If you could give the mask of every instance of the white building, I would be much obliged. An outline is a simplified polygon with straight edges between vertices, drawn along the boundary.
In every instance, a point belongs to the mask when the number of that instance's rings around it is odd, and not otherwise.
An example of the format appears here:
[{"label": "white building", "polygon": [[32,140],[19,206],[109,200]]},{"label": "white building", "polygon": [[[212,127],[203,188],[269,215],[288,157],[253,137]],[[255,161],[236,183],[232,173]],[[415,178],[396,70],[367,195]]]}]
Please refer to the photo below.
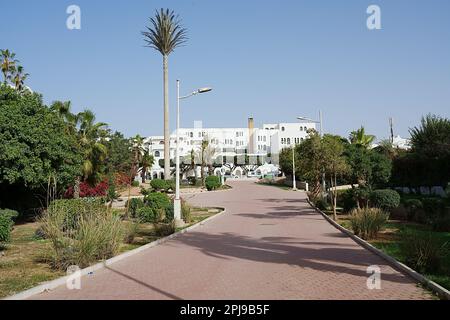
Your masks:
[{"label": "white building", "polygon": [[[268,162],[277,166],[279,152],[285,148],[290,148],[307,138],[309,129],[316,129],[316,124],[307,122],[291,123],[265,124],[260,128],[255,128],[253,118],[249,118],[247,128],[203,128],[199,126],[180,129],[180,158],[186,161],[191,158],[191,151],[199,155],[203,140],[209,141],[209,148],[213,150],[214,158],[219,165],[215,167],[215,174],[220,173],[241,176],[247,171],[242,169],[247,165],[252,165],[254,170],[251,174],[262,175],[269,174],[268,169],[275,166],[268,166]],[[162,178],[163,170],[160,166],[160,160],[164,160],[164,136],[153,136],[146,139],[144,143],[146,149],[155,157],[155,164],[151,170],[151,178]],[[175,160],[176,152],[176,132],[171,135],[170,148],[170,158]],[[239,158],[237,166],[235,158]],[[234,164],[229,166],[226,164]]]}]

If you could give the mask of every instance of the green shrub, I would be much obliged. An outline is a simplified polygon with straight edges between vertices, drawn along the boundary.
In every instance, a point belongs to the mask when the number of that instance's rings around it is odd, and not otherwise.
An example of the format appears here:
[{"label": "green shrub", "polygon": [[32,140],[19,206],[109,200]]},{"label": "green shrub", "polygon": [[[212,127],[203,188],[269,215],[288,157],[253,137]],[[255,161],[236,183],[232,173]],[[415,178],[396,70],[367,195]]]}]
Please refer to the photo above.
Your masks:
[{"label": "green shrub", "polygon": [[14,221],[19,217],[19,213],[17,211],[9,209],[0,209],[0,216],[4,216],[8,217],[13,221]]},{"label": "green shrub", "polygon": [[444,257],[448,248],[447,244],[438,240],[432,232],[421,232],[408,230],[401,233],[401,240],[400,245],[405,258],[405,262],[418,272],[425,273],[439,271]]},{"label": "green shrub", "polygon": [[151,181],[150,184],[154,191],[165,191],[167,187],[167,184],[165,180],[159,179],[155,179]]},{"label": "green shrub", "polygon": [[394,190],[388,189],[384,189],[386,190],[377,190],[373,191],[370,195],[370,199],[373,206],[380,208],[387,211],[391,211],[391,210],[399,207],[401,198],[398,192]]},{"label": "green shrub", "polygon": [[170,235],[176,232],[175,222],[173,221],[166,223],[155,223],[154,226],[154,231],[157,236],[161,237],[165,237]]},{"label": "green shrub", "polygon": [[350,221],[353,232],[358,236],[365,240],[375,239],[386,223],[388,221],[389,215],[381,209],[377,208],[363,208],[361,209],[354,209],[351,213]]},{"label": "green shrub", "polygon": [[[52,245],[52,253],[54,265],[59,268],[64,269],[71,265],[77,265],[82,268],[98,261],[110,258],[118,252],[123,235],[120,217],[118,215],[93,201],[89,202],[73,201],[75,202],[63,202],[53,203],[40,219],[40,222],[43,232],[50,241]],[[77,206],[82,211],[74,212]]]},{"label": "green shrub", "polygon": [[132,183],[132,187],[139,187],[140,185],[139,181],[133,181]]},{"label": "green shrub", "polygon": [[124,235],[124,242],[128,244],[132,244],[139,230],[139,223],[135,221],[129,221],[125,228]]},{"label": "green shrub", "polygon": [[353,189],[350,189],[342,191],[338,191],[337,204],[338,206],[343,208],[343,211],[347,213],[356,208],[357,208],[357,203],[355,195]]},{"label": "green shrub", "polygon": [[323,199],[321,198],[317,198],[319,199],[315,199],[314,202],[315,207],[322,211],[325,210],[327,210],[328,206],[327,202]]},{"label": "green shrub", "polygon": [[436,231],[445,231],[450,226],[448,226],[450,218],[446,214],[445,209],[445,205],[444,201],[440,198],[424,198],[422,201],[423,205],[423,209],[425,213],[425,222],[429,225]]},{"label": "green shrub", "polygon": [[208,176],[205,181],[205,185],[208,191],[212,191],[217,189],[221,186],[221,182],[219,177],[215,176]]},{"label": "green shrub", "polygon": [[182,217],[183,221],[187,223],[191,223],[192,221],[191,208],[187,202],[183,200],[181,202],[181,209]]},{"label": "green shrub", "polygon": [[136,212],[141,222],[146,223],[153,223],[161,221],[159,220],[164,220],[168,221],[173,220],[173,207],[172,203],[170,199],[166,194],[160,193],[149,193],[144,199],[145,206],[141,208]]},{"label": "green shrub", "polygon": [[126,206],[128,209],[129,207],[129,213],[132,218],[136,218],[138,209],[142,208],[144,206],[144,202],[142,199],[138,198],[133,198],[129,200],[129,204],[127,201]]},{"label": "green shrub", "polygon": [[10,241],[10,236],[12,229],[13,223],[14,225],[13,221],[9,215],[5,214],[0,214],[0,246],[2,243],[6,243]]},{"label": "green shrub", "polygon": [[404,206],[406,209],[408,213],[407,215],[407,219],[410,221],[416,220],[417,218],[418,210],[422,209],[424,207],[423,206],[422,202],[418,199],[408,199],[404,201]]}]

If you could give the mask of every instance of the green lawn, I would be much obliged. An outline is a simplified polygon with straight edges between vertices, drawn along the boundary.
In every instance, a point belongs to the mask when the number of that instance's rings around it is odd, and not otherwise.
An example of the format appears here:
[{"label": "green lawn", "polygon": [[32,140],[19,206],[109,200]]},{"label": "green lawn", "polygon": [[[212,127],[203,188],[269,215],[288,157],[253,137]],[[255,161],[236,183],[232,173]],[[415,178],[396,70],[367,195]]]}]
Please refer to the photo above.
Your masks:
[{"label": "green lawn", "polygon": [[[369,241],[374,246],[402,263],[407,264],[404,252],[402,252],[401,239],[400,235],[402,231],[412,231],[420,233],[426,233],[430,232],[430,228],[427,226],[415,223],[400,221],[389,221],[386,225],[385,230],[380,233],[378,239]],[[432,235],[435,240],[442,244],[448,243],[446,252],[441,263],[441,271],[434,273],[425,273],[424,276],[433,281],[450,290],[450,232],[432,232]],[[351,230],[348,216],[340,216],[338,222],[347,229]]]},{"label": "green lawn", "polygon": [[[38,223],[28,223],[24,224],[19,224],[15,226],[11,236],[11,242],[0,250],[0,299],[34,287],[44,282],[50,281],[65,275],[62,271],[51,268],[49,254],[50,248],[50,244],[48,240],[40,240],[35,237],[35,233],[39,227]],[[135,238],[132,244],[123,243],[120,249],[120,253],[135,249],[161,238],[155,235],[152,224],[140,224]],[[193,208],[191,213],[192,217],[192,222],[183,228],[186,228],[202,221],[222,211],[221,210],[204,208]],[[128,222],[124,221],[124,228]]]}]

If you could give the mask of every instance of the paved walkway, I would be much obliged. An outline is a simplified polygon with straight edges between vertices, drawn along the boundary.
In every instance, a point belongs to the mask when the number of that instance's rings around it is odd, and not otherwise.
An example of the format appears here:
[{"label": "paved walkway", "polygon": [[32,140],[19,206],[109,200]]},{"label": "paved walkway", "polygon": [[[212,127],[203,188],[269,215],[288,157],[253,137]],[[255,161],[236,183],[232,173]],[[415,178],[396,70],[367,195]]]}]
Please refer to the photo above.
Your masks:
[{"label": "paved walkway", "polygon": [[[310,208],[306,202],[304,193],[286,191],[277,188],[257,185],[251,182],[232,182],[234,188],[228,192],[204,193],[196,195],[188,201],[197,205],[226,207],[227,213],[190,233],[182,235],[164,244],[145,251],[82,279],[82,291],[69,291],[63,287],[34,297],[38,299],[332,299],[425,299],[430,298],[411,278],[395,270],[379,257],[361,247],[338,231]],[[378,265],[382,271],[382,290],[367,290],[367,266]]]}]

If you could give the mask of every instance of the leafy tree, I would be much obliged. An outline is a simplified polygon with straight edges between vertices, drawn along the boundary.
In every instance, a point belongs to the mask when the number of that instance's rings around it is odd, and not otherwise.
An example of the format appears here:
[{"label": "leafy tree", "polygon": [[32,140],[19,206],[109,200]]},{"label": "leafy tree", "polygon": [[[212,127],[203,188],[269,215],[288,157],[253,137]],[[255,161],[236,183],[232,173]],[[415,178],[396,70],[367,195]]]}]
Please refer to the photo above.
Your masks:
[{"label": "leafy tree", "polygon": [[429,114],[421,119],[421,125],[410,130],[411,137],[412,151],[417,154],[430,158],[436,158],[449,155],[450,153],[450,121],[448,118],[444,118],[434,115]]},{"label": "leafy tree", "polygon": [[347,158],[347,161],[351,169],[349,173],[349,177],[352,184],[357,184],[361,186],[366,186],[369,182],[372,171],[372,167],[370,157],[370,151],[360,145],[354,144],[350,144],[346,146],[345,154]]},{"label": "leafy tree", "polygon": [[363,128],[362,126],[361,128],[357,130],[352,132],[349,139],[352,144],[366,148],[369,148],[375,140],[375,136],[371,135],[366,135],[364,126]]},{"label": "leafy tree", "polygon": [[107,160],[106,161],[109,167],[108,170],[111,172],[126,173],[128,176],[132,167],[133,161],[132,144],[130,140],[124,137],[122,133],[118,132],[114,132],[114,134],[111,134],[105,144],[107,146],[108,152]]},{"label": "leafy tree", "polygon": [[330,182],[331,192],[333,199],[332,205],[333,207],[334,220],[337,220],[337,214],[336,210],[337,204],[337,197],[338,193],[337,188],[337,177],[346,173],[348,169],[348,165],[344,156],[344,146],[340,137],[339,136],[325,135],[322,141],[323,153],[325,169],[326,174]]},{"label": "leafy tree", "polygon": [[175,49],[183,44],[187,41],[187,30],[181,26],[181,22],[174,12],[172,11],[162,9],[157,11],[155,17],[150,19],[150,26],[146,27],[147,31],[141,32],[148,47],[152,48],[158,51],[162,54],[163,58],[164,86],[164,158],[165,162],[164,169],[165,180],[170,179],[170,144],[169,115],[168,66],[168,57]]},{"label": "leafy tree", "polygon": [[[24,194],[36,201],[42,195],[44,199],[50,177],[55,178],[58,189],[64,188],[73,181],[78,172],[82,159],[79,153],[75,152],[73,147],[78,142],[71,136],[67,135],[65,131],[66,127],[64,121],[54,112],[43,104],[41,95],[27,92],[22,94],[7,86],[0,86],[0,198],[1,206],[14,202]],[[14,207],[23,206],[33,206],[24,198],[18,203],[14,203]]]},{"label": "leafy tree", "polygon": [[[295,147],[296,159],[296,174],[308,182],[311,186],[311,190],[313,198],[317,198],[319,196],[321,188],[321,181],[324,170],[324,153],[320,135],[316,131],[310,132],[309,137],[300,144]],[[292,158],[292,150],[290,150],[290,158]]]}]

